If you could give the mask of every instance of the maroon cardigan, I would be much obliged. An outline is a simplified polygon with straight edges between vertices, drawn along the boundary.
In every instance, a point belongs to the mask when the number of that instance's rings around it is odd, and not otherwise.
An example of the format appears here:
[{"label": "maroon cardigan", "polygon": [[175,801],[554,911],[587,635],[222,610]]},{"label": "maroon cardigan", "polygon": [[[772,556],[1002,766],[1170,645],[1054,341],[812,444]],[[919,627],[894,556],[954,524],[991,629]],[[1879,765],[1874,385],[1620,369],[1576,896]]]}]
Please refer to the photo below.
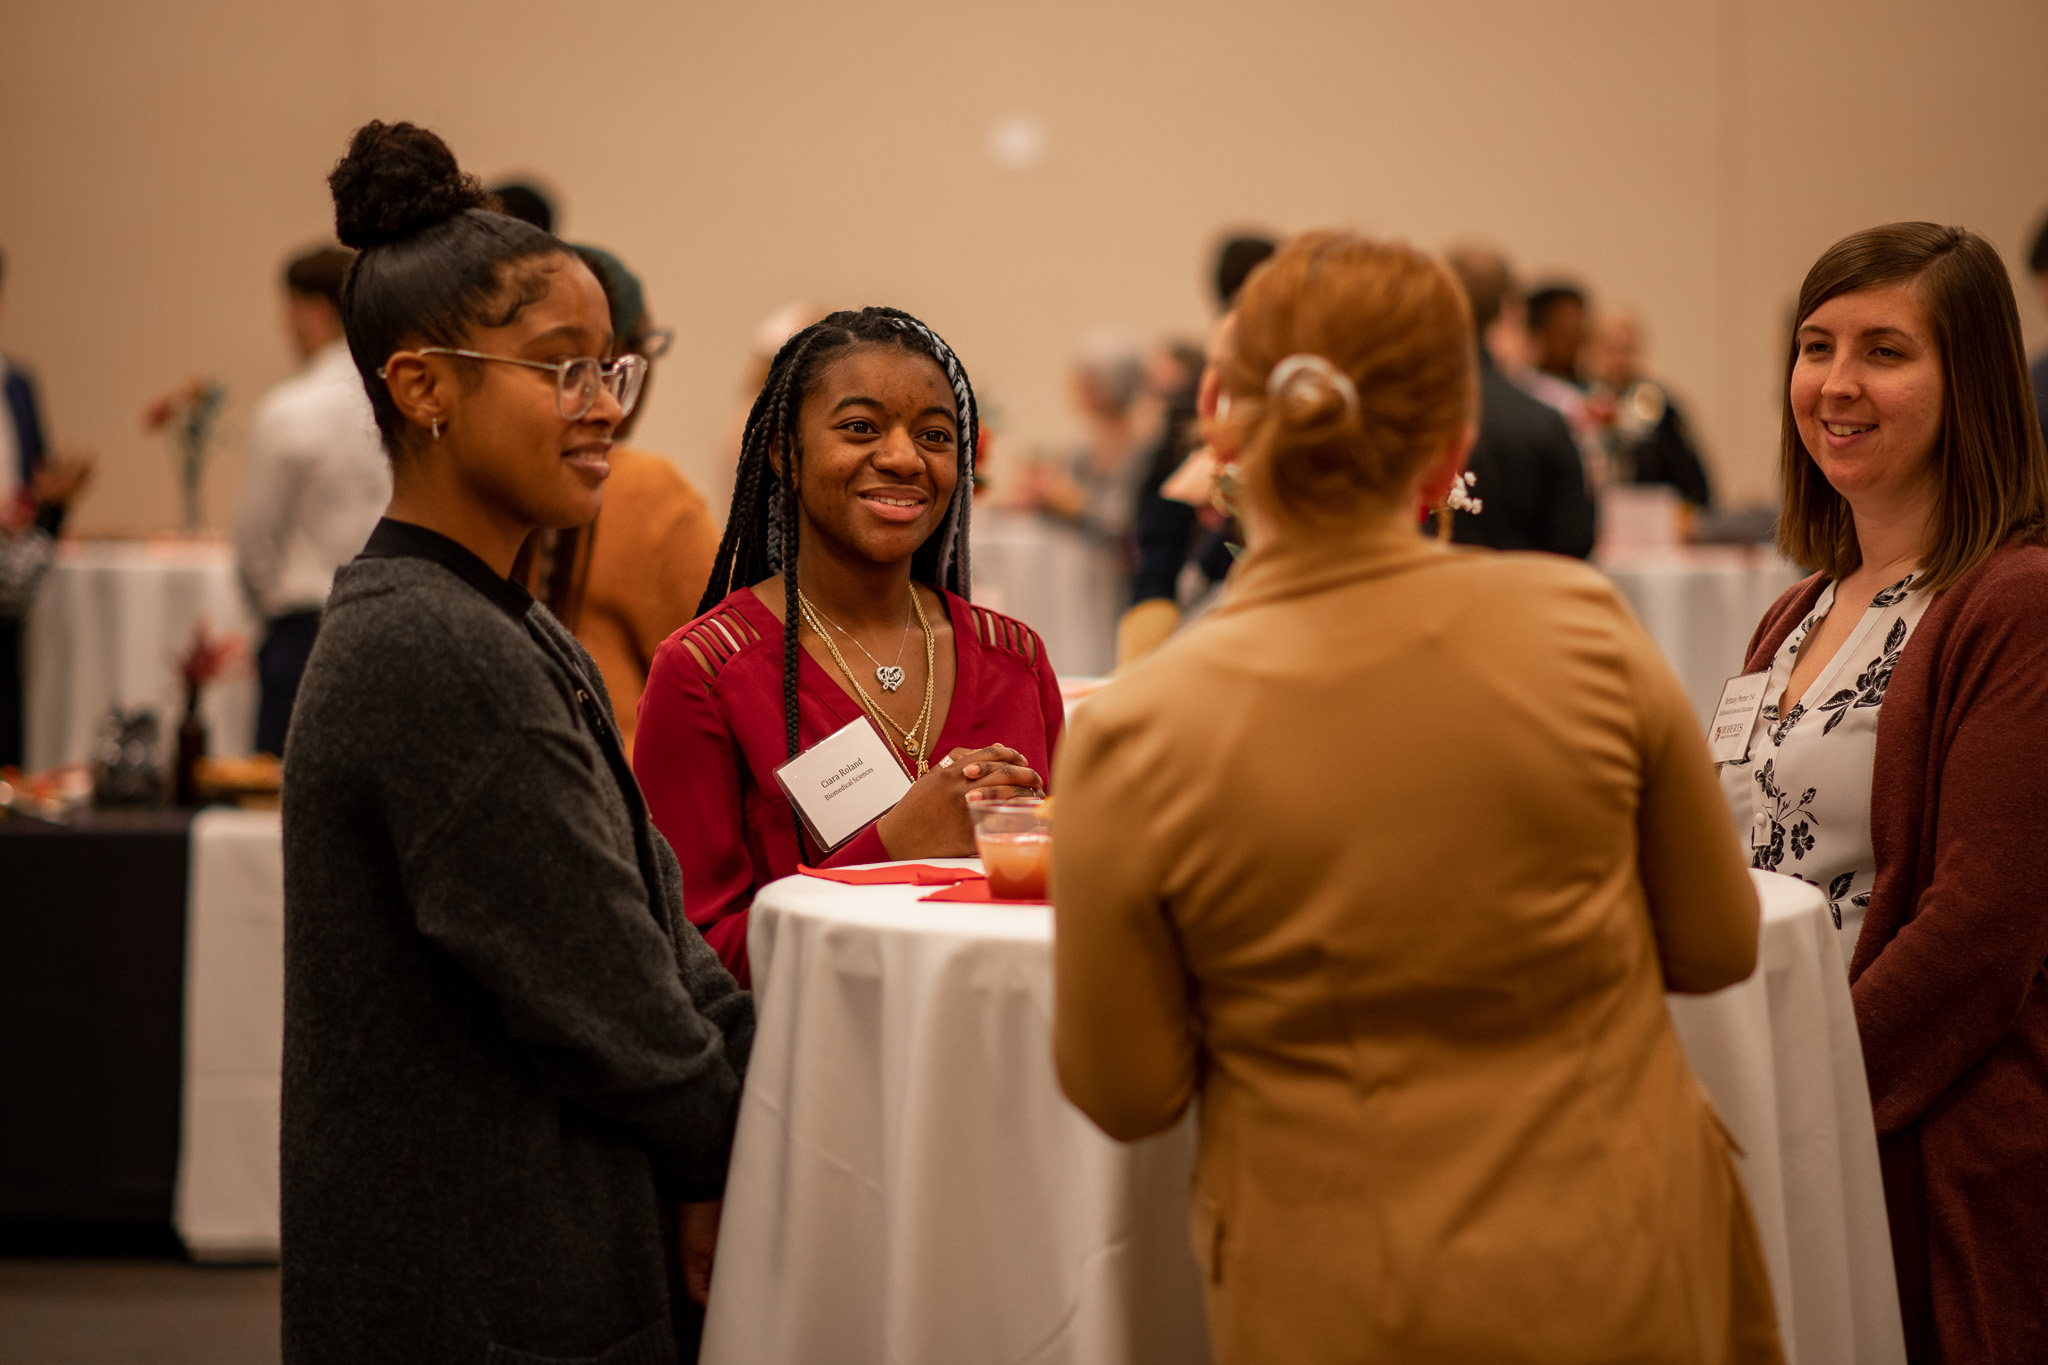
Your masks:
[{"label": "maroon cardigan", "polygon": [[[1851,959],[1850,982],[1876,1123],[1909,1353],[1915,1361],[2048,1362],[2048,547],[2011,542],[1932,600],[1897,663],[1879,715],[1870,819],[1876,866],[1871,901]],[[1750,644],[1745,672],[1767,669],[1786,636],[1811,611],[1827,581],[1817,574],[1788,590],[1766,614]]]}]

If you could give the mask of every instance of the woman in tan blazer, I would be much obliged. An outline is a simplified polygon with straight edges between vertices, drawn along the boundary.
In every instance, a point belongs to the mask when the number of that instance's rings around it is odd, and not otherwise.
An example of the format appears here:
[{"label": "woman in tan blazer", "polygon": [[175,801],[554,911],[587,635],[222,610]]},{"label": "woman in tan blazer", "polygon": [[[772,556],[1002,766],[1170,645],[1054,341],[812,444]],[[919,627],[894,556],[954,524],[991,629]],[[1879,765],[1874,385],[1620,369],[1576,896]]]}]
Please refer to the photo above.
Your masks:
[{"label": "woman in tan blazer", "polygon": [[1733,984],[1754,968],[1759,911],[1686,695],[1604,578],[1562,557],[1449,550],[1417,536],[1417,507],[1445,499],[1473,437],[1474,343],[1464,298],[1439,263],[1405,247],[1318,233],[1292,242],[1247,284],[1222,379],[1213,448],[1230,469],[1250,544],[1224,606],[1080,708],[1058,762],[1055,848],[1057,1064],[1066,1094],[1112,1136],[1129,1141],[1167,1128],[1200,1097],[1193,1233],[1219,1362],[1775,1361],[1781,1358],[1765,1269],[1726,1137],[1680,1051],[1662,996]]}]

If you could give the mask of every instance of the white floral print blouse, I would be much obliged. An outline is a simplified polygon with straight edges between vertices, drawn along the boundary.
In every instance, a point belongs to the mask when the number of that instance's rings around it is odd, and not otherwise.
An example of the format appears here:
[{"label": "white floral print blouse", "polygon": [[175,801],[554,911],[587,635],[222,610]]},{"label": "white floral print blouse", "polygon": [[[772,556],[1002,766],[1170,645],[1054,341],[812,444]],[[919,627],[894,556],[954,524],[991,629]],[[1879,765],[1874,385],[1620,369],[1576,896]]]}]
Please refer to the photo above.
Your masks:
[{"label": "white floral print blouse", "polygon": [[1929,594],[1913,591],[1913,573],[1876,594],[1851,635],[1787,714],[1779,713],[1797,654],[1806,637],[1831,610],[1837,585],[1829,583],[1806,618],[1788,635],[1772,661],[1764,703],[1746,759],[1721,765],[1722,783],[1739,831],[1745,831],[1754,867],[1796,877],[1821,889],[1843,940],[1844,959],[1851,953],[1868,905],[1875,868],[1870,828],[1872,777],[1881,704],[1906,640],[1926,609]]}]

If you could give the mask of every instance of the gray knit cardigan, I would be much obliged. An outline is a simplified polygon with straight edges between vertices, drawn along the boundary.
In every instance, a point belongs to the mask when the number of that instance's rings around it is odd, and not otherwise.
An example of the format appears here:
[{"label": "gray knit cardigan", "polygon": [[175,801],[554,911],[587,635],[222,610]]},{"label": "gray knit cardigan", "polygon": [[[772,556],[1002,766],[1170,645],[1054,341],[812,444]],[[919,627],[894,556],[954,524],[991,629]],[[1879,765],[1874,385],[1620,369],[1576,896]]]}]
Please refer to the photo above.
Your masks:
[{"label": "gray knit cardigan", "polygon": [[752,1004],[681,914],[680,872],[624,767],[595,665],[544,607],[492,590],[448,556],[361,558],[339,573],[296,704],[285,762],[286,987],[282,1135],[283,1344],[285,1361],[529,1365],[558,1360],[647,1365],[676,1360],[673,1205],[721,1192],[753,1021]]}]

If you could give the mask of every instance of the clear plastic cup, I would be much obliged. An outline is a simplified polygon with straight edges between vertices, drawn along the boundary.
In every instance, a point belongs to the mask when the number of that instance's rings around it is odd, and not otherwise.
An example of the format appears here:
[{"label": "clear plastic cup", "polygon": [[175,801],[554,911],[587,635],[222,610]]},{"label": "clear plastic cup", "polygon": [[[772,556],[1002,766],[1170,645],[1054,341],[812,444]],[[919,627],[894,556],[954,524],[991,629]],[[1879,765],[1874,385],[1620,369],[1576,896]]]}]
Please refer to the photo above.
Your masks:
[{"label": "clear plastic cup", "polygon": [[993,899],[1042,902],[1047,900],[1047,879],[1052,827],[1039,799],[969,802],[978,847]]}]

